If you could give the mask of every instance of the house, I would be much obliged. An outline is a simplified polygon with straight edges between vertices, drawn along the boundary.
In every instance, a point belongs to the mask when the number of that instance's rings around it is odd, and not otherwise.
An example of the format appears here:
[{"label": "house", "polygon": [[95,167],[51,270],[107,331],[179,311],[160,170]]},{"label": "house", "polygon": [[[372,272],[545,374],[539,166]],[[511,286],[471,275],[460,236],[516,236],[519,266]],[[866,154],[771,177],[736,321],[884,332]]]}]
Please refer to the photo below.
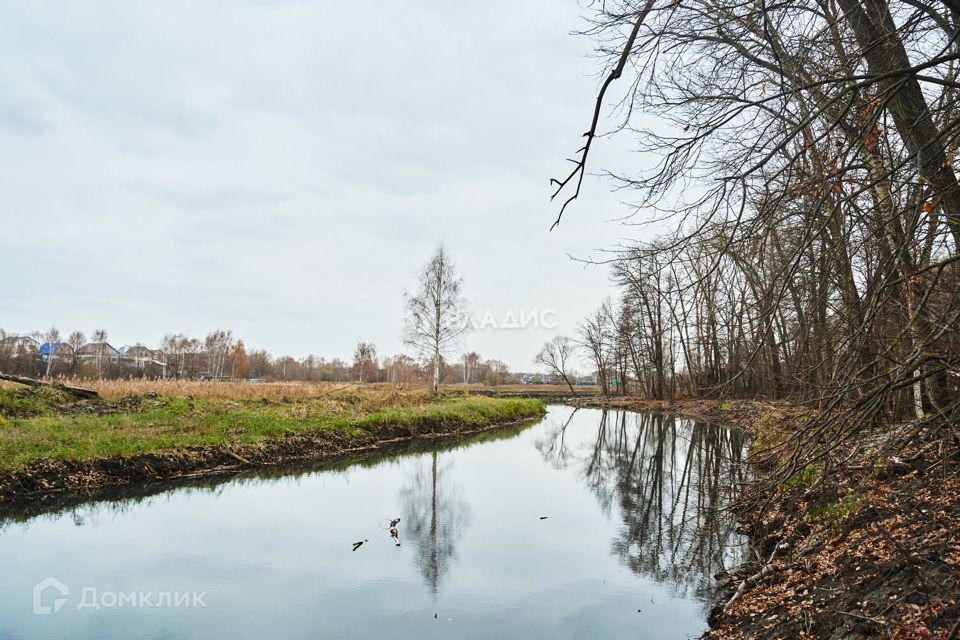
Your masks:
[{"label": "house", "polygon": [[39,346],[39,353],[41,358],[45,360],[51,356],[55,359],[66,359],[72,357],[74,351],[72,346],[66,343],[57,342],[55,343],[45,343]]},{"label": "house", "polygon": [[121,347],[118,351],[123,359],[145,364],[153,364],[161,366],[166,366],[166,355],[164,351],[158,349],[153,350],[141,344]]},{"label": "house", "polygon": [[23,355],[34,355],[38,353],[40,345],[38,341],[28,336],[10,336],[0,340],[0,352],[16,357]]},{"label": "house", "polygon": [[137,343],[137,345],[121,347],[118,351],[118,353],[128,359],[142,361],[148,361],[153,359],[151,350],[143,345]]},{"label": "house", "polygon": [[89,362],[99,362],[101,363],[105,361],[113,363],[119,362],[120,354],[117,350],[108,343],[104,342],[94,342],[83,345],[76,353],[77,357],[82,361]]},{"label": "house", "polygon": [[121,361],[135,367],[141,371],[151,365],[166,368],[166,354],[161,350],[153,350],[141,344],[137,344],[132,346],[127,346],[121,347],[118,351]]}]

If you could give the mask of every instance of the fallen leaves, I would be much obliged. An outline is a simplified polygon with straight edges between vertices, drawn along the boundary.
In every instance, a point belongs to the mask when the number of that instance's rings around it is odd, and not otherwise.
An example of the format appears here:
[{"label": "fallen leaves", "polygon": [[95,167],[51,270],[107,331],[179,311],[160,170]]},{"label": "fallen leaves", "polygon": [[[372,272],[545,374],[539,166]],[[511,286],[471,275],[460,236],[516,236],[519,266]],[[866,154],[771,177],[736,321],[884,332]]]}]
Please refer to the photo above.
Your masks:
[{"label": "fallen leaves", "polygon": [[[766,578],[746,591],[727,611],[712,618],[713,627],[704,638],[873,638],[946,640],[957,629],[960,618],[960,477],[960,452],[954,447],[935,455],[924,454],[922,442],[897,451],[885,451],[885,433],[878,432],[859,442],[846,443],[848,450],[837,453],[847,464],[811,495],[802,487],[789,487],[768,496],[765,510],[745,509],[741,516],[755,546],[762,551],[789,540],[790,551],[774,559],[775,568]],[[763,438],[777,438],[783,433],[783,422],[777,424],[777,434],[763,433],[763,420],[744,422]],[[756,563],[731,577],[733,586],[757,570]],[[829,508],[842,503],[845,496],[857,498],[848,511]],[[885,473],[887,466],[897,465],[897,473]],[[807,518],[811,512],[830,517]]]}]

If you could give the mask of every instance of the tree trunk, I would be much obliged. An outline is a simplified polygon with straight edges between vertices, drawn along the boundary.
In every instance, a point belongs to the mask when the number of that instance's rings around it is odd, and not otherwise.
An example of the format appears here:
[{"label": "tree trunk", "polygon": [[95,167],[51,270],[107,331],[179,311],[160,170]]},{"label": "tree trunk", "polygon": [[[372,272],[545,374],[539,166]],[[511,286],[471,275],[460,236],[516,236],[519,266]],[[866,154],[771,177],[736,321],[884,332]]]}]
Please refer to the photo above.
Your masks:
[{"label": "tree trunk", "polygon": [[66,386],[58,383],[48,382],[11,374],[0,373],[0,380],[4,380],[32,387],[49,387],[57,389],[80,398],[93,399],[99,398],[98,392],[88,389]]},{"label": "tree trunk", "polygon": [[954,238],[955,250],[960,250],[960,187],[953,169],[948,162],[944,145],[930,112],[918,80],[904,71],[912,66],[903,44],[896,32],[896,27],[885,0],[838,0],[855,36],[872,74],[891,76],[880,81],[880,86],[886,95],[886,107],[893,119],[900,136],[911,155],[915,157],[920,175],[935,191],[936,202],[945,212],[948,226]]}]

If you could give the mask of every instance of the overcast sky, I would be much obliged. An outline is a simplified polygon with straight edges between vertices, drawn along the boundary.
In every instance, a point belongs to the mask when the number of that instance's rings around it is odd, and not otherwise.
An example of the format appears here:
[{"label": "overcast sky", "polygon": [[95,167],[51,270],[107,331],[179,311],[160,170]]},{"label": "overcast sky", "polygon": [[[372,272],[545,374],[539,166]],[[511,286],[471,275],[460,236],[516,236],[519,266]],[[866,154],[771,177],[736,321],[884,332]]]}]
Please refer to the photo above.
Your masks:
[{"label": "overcast sky", "polygon": [[[556,329],[482,329],[466,337],[466,347],[525,371],[542,342],[555,333],[572,334],[580,317],[610,294],[606,270],[584,267],[567,256],[593,256],[632,232],[610,221],[625,213],[607,182],[588,176],[582,198],[553,233],[548,230],[558,206],[549,202],[548,178],[563,172],[588,123],[600,71],[589,41],[569,34],[584,25],[574,0],[280,2],[271,1],[55,2],[0,2],[0,196],[2,204],[0,327],[10,332],[106,328],[112,344],[156,344],[169,331],[202,337],[215,328],[231,329],[251,348],[264,348],[276,355],[349,357],[357,341],[374,341],[381,356],[402,352],[402,295],[438,243],[444,242],[465,280],[464,292],[475,315],[552,311]],[[592,168],[626,169],[638,160],[625,137],[599,143]]]}]

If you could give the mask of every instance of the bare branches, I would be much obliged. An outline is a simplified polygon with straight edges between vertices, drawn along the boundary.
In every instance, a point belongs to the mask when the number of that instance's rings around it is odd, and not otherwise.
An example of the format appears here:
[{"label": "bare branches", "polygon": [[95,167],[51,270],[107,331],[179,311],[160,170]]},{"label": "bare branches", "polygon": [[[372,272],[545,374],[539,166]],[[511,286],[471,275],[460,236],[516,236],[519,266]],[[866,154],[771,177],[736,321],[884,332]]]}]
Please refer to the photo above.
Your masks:
[{"label": "bare branches", "polygon": [[455,345],[467,327],[461,316],[463,303],[461,292],[462,280],[456,273],[455,268],[442,244],[419,274],[419,287],[416,294],[406,294],[407,320],[404,332],[404,341],[416,349],[424,360],[431,364],[433,369],[433,387],[435,395],[439,390],[441,361],[450,348]]},{"label": "bare branches", "polygon": [[620,78],[634,46],[639,31],[647,15],[653,7],[655,0],[646,0],[644,7],[637,16],[632,29],[623,48],[616,66],[612,69],[602,85],[596,99],[595,106],[589,130],[584,135],[586,142],[578,151],[579,159],[567,159],[574,164],[574,168],[568,176],[561,180],[552,177],[549,184],[556,185],[556,189],[551,196],[552,201],[572,180],[576,179],[576,186],[573,194],[569,196],[562,206],[556,219],[550,228],[551,232],[560,222],[564,211],[569,204],[579,196],[589,151],[596,134],[599,119],[605,93],[612,82]]},{"label": "bare branches", "polygon": [[577,395],[570,379],[571,371],[570,364],[576,349],[576,344],[566,336],[557,336],[545,343],[535,358],[534,363],[545,367],[558,376],[567,384],[572,395]]},{"label": "bare branches", "polygon": [[[907,2],[798,0],[783,3],[689,0],[647,17],[630,51],[630,62],[645,75],[623,102],[628,115],[641,110],[658,118],[656,127],[627,123],[624,128],[639,137],[639,149],[660,159],[650,171],[614,175],[621,188],[638,194],[634,208],[676,220],[676,231],[651,242],[629,243],[613,252],[613,274],[622,294],[614,307],[585,321],[585,343],[604,349],[594,365],[604,379],[628,380],[643,394],[742,395],[803,400],[834,416],[805,429],[789,446],[829,457],[830,446],[883,419],[913,419],[932,428],[957,423],[960,388],[960,273],[957,262],[959,194],[953,166],[960,155],[960,108],[956,94],[960,43],[951,30],[958,18],[940,6]],[[637,24],[635,2],[623,0],[604,6],[592,32],[606,44]],[[582,161],[560,187],[582,179]],[[793,472],[802,461],[790,456],[783,473]]]}]

